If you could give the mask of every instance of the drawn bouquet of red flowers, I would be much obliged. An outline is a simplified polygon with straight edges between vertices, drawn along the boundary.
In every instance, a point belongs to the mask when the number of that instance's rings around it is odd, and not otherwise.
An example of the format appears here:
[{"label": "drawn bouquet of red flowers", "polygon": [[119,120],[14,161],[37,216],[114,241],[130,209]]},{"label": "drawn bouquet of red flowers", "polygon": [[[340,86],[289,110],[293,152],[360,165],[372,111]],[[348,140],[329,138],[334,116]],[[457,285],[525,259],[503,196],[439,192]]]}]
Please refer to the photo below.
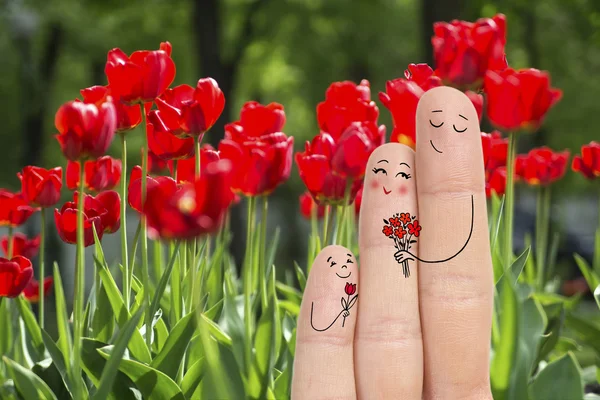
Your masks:
[{"label": "drawn bouquet of red flowers", "polygon": [[[347,296],[347,298],[343,297],[341,299],[341,304],[343,309],[342,314],[344,318],[343,320],[342,327],[344,327],[346,317],[348,317],[350,308],[356,303],[358,295],[356,294],[357,288],[357,284],[346,283],[345,288],[345,293]],[[350,298],[352,295],[356,295],[354,297]]]},{"label": "drawn bouquet of red flowers", "polygon": [[[409,251],[412,245],[418,241],[414,238],[419,237],[422,228],[415,216],[411,216],[410,213],[397,213],[388,219],[384,219],[385,224],[382,230],[383,234],[394,241],[395,248],[399,251]],[[407,278],[410,276],[410,272],[408,260],[401,261],[404,276]]]}]

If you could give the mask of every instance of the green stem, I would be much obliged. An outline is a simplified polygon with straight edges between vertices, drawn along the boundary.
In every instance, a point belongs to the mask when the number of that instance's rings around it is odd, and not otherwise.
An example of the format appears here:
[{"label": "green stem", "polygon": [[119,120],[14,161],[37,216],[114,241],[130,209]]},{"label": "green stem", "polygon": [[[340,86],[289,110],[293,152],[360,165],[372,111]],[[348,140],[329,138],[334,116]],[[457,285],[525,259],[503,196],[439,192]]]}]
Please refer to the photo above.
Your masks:
[{"label": "green stem", "polygon": [[124,133],[121,134],[122,152],[121,160],[122,164],[121,183],[121,225],[120,229],[121,237],[121,247],[123,271],[123,294],[125,305],[129,310],[130,302],[131,283],[130,278],[128,257],[127,234],[126,216],[127,210],[127,156],[126,137]]},{"label": "green stem", "polygon": [[514,132],[509,135],[509,145],[507,161],[507,170],[506,197],[505,208],[506,212],[504,222],[505,222],[504,261],[504,268],[507,269],[511,266],[513,258],[513,227],[514,205],[514,167],[517,143],[517,132]]},{"label": "green stem", "polygon": [[9,226],[8,231],[8,242],[7,257],[9,260],[13,258],[14,240],[14,228],[11,226]]},{"label": "green stem", "polygon": [[333,230],[332,239],[332,244],[334,245],[339,244],[338,241],[338,236],[341,236],[341,232],[340,232],[342,227],[343,213],[344,206],[343,205],[340,205],[336,206],[336,217],[335,226]]},{"label": "green stem", "polygon": [[323,233],[322,238],[323,236],[322,244],[321,242],[322,247],[326,247],[328,243],[328,238],[329,222],[331,211],[331,207],[329,204],[325,205],[325,209],[323,225]]},{"label": "green stem", "polygon": [[[84,208],[85,186],[84,168],[80,167],[79,192],[77,216],[77,242],[75,278],[74,299],[74,309],[73,313],[74,317],[74,338],[73,377],[80,377],[82,372],[80,363],[83,329],[84,295],[85,289],[85,255],[84,232]],[[75,379],[79,394],[83,392],[83,388],[79,388],[81,379]],[[80,166],[83,166],[83,160],[80,160]]]},{"label": "green stem", "polygon": [[262,307],[265,311],[268,305],[267,290],[267,282],[266,271],[269,266],[266,265],[266,258],[265,256],[267,223],[268,201],[268,197],[263,195],[262,221],[261,225],[259,251],[259,279]]},{"label": "green stem", "polygon": [[195,177],[197,180],[200,176],[201,172],[201,136],[199,136],[195,138]]},{"label": "green stem", "polygon": [[[144,214],[142,212],[141,219],[141,238],[142,244],[141,248],[142,258],[142,283],[144,288],[145,298],[145,309],[150,310],[149,270],[148,265],[148,251],[147,228],[147,221]],[[147,192],[148,157],[148,140],[146,132],[146,125],[147,125],[145,109],[143,103],[141,102],[140,107],[143,119],[143,125],[144,129],[143,138],[142,167],[142,185],[141,189],[142,205],[142,210],[145,203]],[[151,345],[151,336],[150,332],[152,328],[152,320],[153,316],[148,312],[145,313],[146,337],[146,343],[149,349]]]},{"label": "green stem", "polygon": [[550,220],[551,192],[551,187],[541,187],[538,193],[538,206],[540,207],[537,211],[540,216],[540,223],[539,240],[537,243],[538,249],[537,253],[538,265],[538,290],[542,292],[546,283],[547,269],[548,244]]},{"label": "green stem", "polygon": [[243,276],[244,302],[244,315],[245,337],[245,359],[246,375],[249,376],[252,365],[252,344],[253,320],[251,300],[252,284],[253,237],[253,228],[255,216],[255,198],[250,196],[247,200],[248,204],[247,215],[247,225],[246,252],[244,260],[244,267],[242,272]]},{"label": "green stem", "polygon": [[44,284],[43,284],[45,276],[45,240],[46,222],[45,213],[46,209],[42,207],[41,212],[40,241],[39,264],[39,297],[38,312],[39,324],[42,329],[44,328],[44,301]]},{"label": "green stem", "polygon": [[162,266],[164,262],[163,254],[163,250],[161,241],[157,240],[153,242],[153,248],[154,270],[154,279],[157,284],[160,280],[162,275]]}]

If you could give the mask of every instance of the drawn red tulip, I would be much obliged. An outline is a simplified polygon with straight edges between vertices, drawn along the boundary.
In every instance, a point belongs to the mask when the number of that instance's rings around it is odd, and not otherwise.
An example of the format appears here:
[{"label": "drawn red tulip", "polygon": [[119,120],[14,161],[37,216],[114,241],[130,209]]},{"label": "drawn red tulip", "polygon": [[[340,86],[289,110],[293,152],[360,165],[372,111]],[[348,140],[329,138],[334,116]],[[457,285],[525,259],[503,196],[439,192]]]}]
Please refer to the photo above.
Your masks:
[{"label": "drawn red tulip", "polygon": [[354,295],[356,292],[356,284],[346,283],[345,288],[345,293],[349,296]]}]

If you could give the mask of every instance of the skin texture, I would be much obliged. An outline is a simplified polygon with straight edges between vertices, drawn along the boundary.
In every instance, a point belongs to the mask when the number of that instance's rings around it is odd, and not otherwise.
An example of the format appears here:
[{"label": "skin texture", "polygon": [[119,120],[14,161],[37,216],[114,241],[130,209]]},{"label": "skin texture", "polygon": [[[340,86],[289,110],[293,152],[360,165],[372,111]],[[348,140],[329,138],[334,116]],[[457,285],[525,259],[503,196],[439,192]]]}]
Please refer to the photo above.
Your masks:
[{"label": "skin texture", "polygon": [[[359,223],[359,242],[361,265],[361,295],[355,339],[355,363],[358,397],[367,399],[420,399],[423,379],[422,346],[418,296],[418,269],[415,261],[409,261],[410,276],[405,279],[401,266],[394,258],[395,249],[393,240],[385,236],[382,230],[384,219],[388,219],[397,213],[410,213],[417,216],[417,207],[414,151],[407,146],[397,143],[388,143],[376,149],[370,157],[367,165]],[[417,248],[413,245],[415,253]]]},{"label": "skin texture", "polygon": [[[314,261],[303,297],[297,330],[297,345],[294,363],[294,373],[292,385],[292,399],[356,399],[353,360],[353,349],[354,331],[359,300],[352,306],[344,323],[342,311],[341,298],[348,298],[345,292],[346,283],[357,284],[356,295],[360,293],[358,266],[355,258],[349,250],[341,246],[327,246],[319,253]],[[328,329],[321,331],[314,330],[327,328],[337,318],[336,322]],[[311,307],[313,310],[311,322]]]},{"label": "skin texture", "polygon": [[[446,86],[428,90],[421,98],[416,113],[417,134],[416,153],[400,144],[387,144],[375,149],[368,163],[359,223],[360,273],[360,300],[350,312],[342,329],[339,321],[320,333],[311,326],[327,327],[339,312],[344,282],[335,275],[325,260],[333,253],[340,257],[348,250],[338,247],[326,247],[317,258],[308,280],[298,321],[297,342],[292,391],[292,399],[340,399],[491,400],[489,361],[493,297],[493,276],[488,235],[483,162],[478,116],[470,100],[460,91]],[[383,232],[384,220],[404,211],[416,215],[422,228],[417,241],[409,251],[398,251]],[[410,276],[405,278],[400,261],[409,260]],[[384,163],[387,175],[373,172]],[[412,175],[409,180],[396,175],[401,172]],[[313,301],[315,305],[312,322],[310,312]]]},{"label": "skin texture", "polygon": [[417,125],[416,160],[419,215],[423,229],[419,244],[419,257],[428,260],[440,260],[455,254],[464,244],[469,234],[472,196],[474,207],[473,236],[462,252],[447,262],[432,264],[419,262],[419,295],[424,347],[424,399],[480,399],[491,398],[489,384],[489,359],[493,295],[493,278],[488,236],[483,161],[478,116],[471,102],[461,91],[447,87],[437,87],[425,93],[418,104],[416,117]]}]

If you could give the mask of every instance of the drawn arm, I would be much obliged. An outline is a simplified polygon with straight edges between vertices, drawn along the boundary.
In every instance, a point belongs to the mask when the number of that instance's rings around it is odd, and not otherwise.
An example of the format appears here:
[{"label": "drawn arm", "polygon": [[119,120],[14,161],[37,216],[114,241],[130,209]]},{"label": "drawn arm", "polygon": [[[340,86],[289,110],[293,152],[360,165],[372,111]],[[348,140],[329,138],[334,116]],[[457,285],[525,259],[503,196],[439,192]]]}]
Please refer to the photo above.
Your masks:
[{"label": "drawn arm", "polygon": [[322,332],[332,327],[342,314],[345,311],[343,310],[341,311],[331,323],[330,325],[325,328],[321,329],[315,328],[313,322],[313,316],[314,302],[312,302],[311,305],[311,313],[310,318],[311,326],[315,331]]}]

